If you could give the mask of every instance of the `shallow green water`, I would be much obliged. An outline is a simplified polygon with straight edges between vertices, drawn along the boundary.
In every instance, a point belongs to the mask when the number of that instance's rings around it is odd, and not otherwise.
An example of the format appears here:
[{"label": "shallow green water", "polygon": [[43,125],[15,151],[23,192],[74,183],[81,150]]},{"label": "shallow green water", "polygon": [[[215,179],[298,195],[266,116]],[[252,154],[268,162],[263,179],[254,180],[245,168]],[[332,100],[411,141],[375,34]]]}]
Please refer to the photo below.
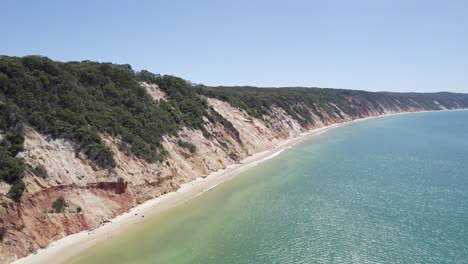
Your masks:
[{"label": "shallow green water", "polygon": [[468,263],[468,111],[425,113],[387,117],[350,124],[311,138],[208,192],[182,205],[172,209],[119,237],[96,247],[70,261],[75,264],[110,263]]}]

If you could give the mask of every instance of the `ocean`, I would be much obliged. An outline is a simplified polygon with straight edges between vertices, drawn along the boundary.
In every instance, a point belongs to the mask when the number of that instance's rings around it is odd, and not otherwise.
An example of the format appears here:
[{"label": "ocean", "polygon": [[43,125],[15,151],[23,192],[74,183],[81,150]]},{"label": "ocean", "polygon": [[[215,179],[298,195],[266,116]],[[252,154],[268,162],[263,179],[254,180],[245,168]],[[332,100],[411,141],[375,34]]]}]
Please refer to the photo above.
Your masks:
[{"label": "ocean", "polygon": [[240,174],[234,178],[189,201],[148,219],[142,224],[126,230],[123,234],[102,243],[69,260],[72,264],[116,263],[361,263],[468,263],[468,110],[400,115],[355,122],[312,136],[277,155]]}]

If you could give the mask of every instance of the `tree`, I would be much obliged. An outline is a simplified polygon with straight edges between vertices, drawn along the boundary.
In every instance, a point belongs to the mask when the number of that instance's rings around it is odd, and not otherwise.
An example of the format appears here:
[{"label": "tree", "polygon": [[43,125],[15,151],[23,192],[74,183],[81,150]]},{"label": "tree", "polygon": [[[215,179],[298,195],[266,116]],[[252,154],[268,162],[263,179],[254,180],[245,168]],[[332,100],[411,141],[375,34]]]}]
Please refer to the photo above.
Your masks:
[{"label": "tree", "polygon": [[7,194],[7,196],[14,200],[14,201],[19,202],[25,189],[25,185],[23,181],[21,180],[20,180],[12,186]]},{"label": "tree", "polygon": [[53,209],[55,213],[62,213],[67,205],[65,200],[63,196],[60,196],[54,201],[52,205],[52,209]]}]

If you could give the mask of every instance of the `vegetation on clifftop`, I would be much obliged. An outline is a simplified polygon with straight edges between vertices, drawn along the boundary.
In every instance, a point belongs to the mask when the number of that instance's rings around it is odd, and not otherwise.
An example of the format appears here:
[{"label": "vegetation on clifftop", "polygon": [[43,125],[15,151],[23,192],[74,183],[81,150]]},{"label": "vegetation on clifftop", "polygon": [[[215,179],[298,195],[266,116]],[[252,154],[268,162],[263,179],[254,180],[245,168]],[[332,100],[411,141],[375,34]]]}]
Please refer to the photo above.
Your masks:
[{"label": "vegetation on clifftop", "polygon": [[[145,71],[136,74],[129,65],[120,65],[87,61],[61,63],[40,56],[14,57],[1,56],[0,61],[0,133],[5,135],[0,140],[0,180],[16,185],[15,192],[11,197],[18,197],[24,188],[21,179],[24,173],[25,167],[21,159],[15,158],[17,153],[22,149],[23,139],[23,127],[29,126],[50,137],[67,139],[74,143],[77,152],[82,152],[100,167],[111,170],[115,165],[112,150],[101,140],[101,134],[107,134],[119,140],[119,149],[151,162],[163,161],[167,153],[160,143],[163,135],[175,135],[182,126],[204,130],[203,116],[208,115],[208,108],[205,100],[198,96],[185,80],[176,77],[155,75]],[[168,99],[155,102],[140,85],[140,81],[155,83],[168,94]]]},{"label": "vegetation on clifftop", "polygon": [[[324,114],[342,117],[346,115],[356,118],[365,116],[371,112],[383,113],[387,110],[399,111],[412,110],[439,110],[439,104],[449,108],[468,108],[468,95],[448,93],[422,94],[410,93],[376,93],[337,89],[301,88],[210,87],[201,85],[195,86],[178,77],[157,75],[146,71],[135,72],[130,66],[87,61],[77,62],[57,62],[41,56],[16,57],[0,56],[0,180],[6,182],[12,186],[7,195],[18,202],[26,186],[22,180],[26,170],[41,178],[47,178],[46,168],[25,165],[17,155],[23,148],[24,130],[30,127],[49,137],[67,139],[73,143],[76,151],[83,153],[99,167],[110,170],[116,166],[112,150],[102,140],[102,135],[109,135],[118,141],[120,150],[150,162],[163,161],[167,154],[160,142],[164,135],[175,136],[182,127],[201,130],[206,138],[214,137],[205,128],[206,121],[223,126],[241,144],[239,131],[226,119],[207,104],[205,97],[217,98],[246,111],[250,116],[262,119],[275,113],[274,108],[281,108],[305,127],[315,123],[316,118],[324,119]],[[154,101],[140,84],[142,82],[156,84],[168,95],[162,100]],[[193,153],[197,150],[192,143],[180,141],[179,145]]]},{"label": "vegetation on clifftop", "polygon": [[313,117],[310,113],[312,112],[318,117],[322,119],[324,114],[336,113],[339,117],[344,114],[354,117],[362,117],[371,111],[375,111],[379,113],[383,113],[387,110],[399,111],[418,110],[440,110],[439,104],[449,108],[464,108],[468,107],[468,94],[457,94],[444,92],[438,93],[405,93],[373,92],[338,89],[308,88],[300,88],[296,87],[286,88],[229,87],[209,87],[201,85],[196,87],[197,92],[208,97],[215,98],[228,102],[232,105],[244,110],[250,115],[260,119],[273,113],[272,108],[279,107],[283,109],[296,120],[304,126],[315,123]]}]

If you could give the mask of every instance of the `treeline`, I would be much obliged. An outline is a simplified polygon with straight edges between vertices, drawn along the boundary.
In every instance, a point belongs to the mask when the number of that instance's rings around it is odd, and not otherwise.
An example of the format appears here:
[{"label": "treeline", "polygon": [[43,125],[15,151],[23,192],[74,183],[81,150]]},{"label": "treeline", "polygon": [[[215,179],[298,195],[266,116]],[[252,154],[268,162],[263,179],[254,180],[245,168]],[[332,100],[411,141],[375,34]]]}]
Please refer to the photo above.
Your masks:
[{"label": "treeline", "polygon": [[271,115],[273,107],[280,107],[304,126],[313,124],[314,120],[310,114],[311,112],[323,120],[323,113],[342,115],[341,111],[350,116],[357,117],[363,117],[370,111],[375,111],[379,113],[383,113],[387,110],[402,111],[414,109],[419,110],[440,110],[439,104],[444,106],[450,109],[455,108],[464,108],[468,107],[468,94],[459,94],[443,92],[439,93],[403,93],[373,92],[338,89],[308,88],[300,88],[296,87],[286,88],[229,87],[211,87],[200,85],[196,87],[197,92],[208,97],[215,98],[228,102],[232,105],[244,110],[251,116],[262,119],[265,116]]},{"label": "treeline", "polygon": [[[151,162],[163,161],[167,154],[160,142],[163,135],[176,135],[182,126],[201,130],[206,138],[215,137],[205,130],[205,120],[222,125],[241,144],[240,134],[232,124],[207,104],[204,96],[221,99],[243,110],[253,117],[260,118],[272,114],[273,107],[280,107],[306,127],[315,122],[310,112],[322,119],[324,113],[342,115],[341,110],[349,116],[362,117],[371,110],[383,113],[385,109],[395,110],[424,109],[440,109],[436,102],[449,108],[468,107],[468,94],[441,93],[429,94],[376,93],[337,89],[301,88],[210,87],[192,84],[175,76],[162,76],[145,71],[135,72],[130,66],[87,61],[62,63],[38,56],[16,57],[0,56],[0,180],[13,185],[8,195],[18,201],[25,187],[22,178],[26,170],[40,177],[48,177],[45,168],[27,166],[17,155],[23,147],[25,129],[29,126],[50,137],[67,139],[73,143],[77,152],[81,152],[102,168],[111,170],[116,166],[112,150],[101,140],[101,134],[107,134],[118,140],[120,150]],[[164,100],[154,101],[139,82],[157,84],[167,95]],[[197,148],[189,142],[179,141],[179,145],[194,153]]]},{"label": "treeline", "polygon": [[[160,142],[163,135],[175,135],[182,126],[203,130],[206,136],[211,136],[205,131],[203,116],[214,116],[213,110],[208,108],[206,102],[182,79],[176,77],[155,75],[145,71],[135,73],[129,65],[120,65],[87,61],[60,63],[41,56],[13,57],[1,56],[0,61],[0,134],[4,135],[0,140],[0,180],[13,184],[10,194],[12,198],[19,199],[24,188],[24,184],[21,179],[26,168],[21,159],[16,158],[17,153],[21,150],[24,139],[23,132],[25,125],[30,126],[42,133],[51,137],[68,139],[75,144],[76,151],[80,151],[102,168],[111,170],[116,165],[112,151],[101,139],[100,134],[107,134],[119,140],[119,149],[153,163],[164,160],[167,154]],[[139,83],[141,81],[157,84],[169,97],[156,103]]]},{"label": "treeline", "polygon": [[12,186],[8,193],[9,197],[17,201],[19,200],[25,188],[24,182],[22,180],[23,172],[25,165],[22,159],[16,158],[16,156],[23,148],[24,137],[23,134],[23,128],[20,122],[20,118],[18,115],[18,110],[13,104],[5,102],[5,98],[0,93],[0,132],[3,132],[2,138],[0,138],[0,180],[12,185]]}]

